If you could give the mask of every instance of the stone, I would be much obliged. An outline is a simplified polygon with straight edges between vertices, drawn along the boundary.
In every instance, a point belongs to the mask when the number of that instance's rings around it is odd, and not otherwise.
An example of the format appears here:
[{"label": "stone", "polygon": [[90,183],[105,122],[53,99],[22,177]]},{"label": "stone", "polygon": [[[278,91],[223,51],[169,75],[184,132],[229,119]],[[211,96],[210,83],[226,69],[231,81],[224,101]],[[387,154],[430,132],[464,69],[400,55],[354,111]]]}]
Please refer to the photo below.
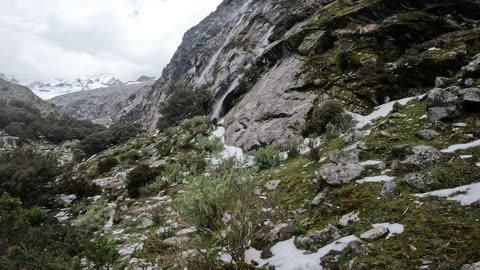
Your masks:
[{"label": "stone", "polygon": [[317,175],[326,180],[327,184],[335,185],[345,183],[349,183],[359,178],[365,169],[363,165],[357,164],[339,164],[330,163],[324,165],[317,171]]},{"label": "stone", "polygon": [[377,239],[387,234],[388,233],[388,229],[383,226],[378,226],[368,231],[361,234],[360,237],[362,239],[368,241],[372,241]]},{"label": "stone", "polygon": [[396,184],[392,181],[388,181],[387,183],[386,181],[382,187],[381,192],[380,191],[381,196],[386,197],[391,195],[392,194],[393,194],[395,187],[396,189]]},{"label": "stone", "polygon": [[145,217],[141,219],[141,224],[136,227],[139,229],[145,229],[150,227],[154,225],[154,221],[151,219],[147,217]]},{"label": "stone", "polygon": [[451,106],[443,107],[433,107],[428,109],[427,114],[427,118],[429,122],[448,120],[452,119],[458,115],[459,113],[457,108],[455,104]]},{"label": "stone", "polygon": [[405,172],[411,172],[420,170],[425,169],[435,164],[440,161],[442,156],[440,152],[435,148],[431,146],[426,146],[422,145],[420,146],[416,146],[413,150],[413,154],[409,156],[405,160],[400,162],[398,166],[398,170]]},{"label": "stone", "polygon": [[366,136],[366,132],[363,132],[356,129],[350,129],[345,135],[342,140],[346,143],[350,144],[358,141],[362,139]]},{"label": "stone", "polygon": [[480,262],[478,262],[476,263],[464,265],[462,266],[461,270],[480,270]]},{"label": "stone", "polygon": [[462,70],[464,77],[476,77],[480,76],[480,54],[476,54],[478,55],[475,55],[470,63],[462,68]]},{"label": "stone", "polygon": [[425,174],[420,174],[414,173],[408,174],[403,178],[403,182],[404,182],[413,187],[422,191],[426,191],[430,189],[430,188],[435,182],[435,180],[434,176],[432,172],[429,172]]},{"label": "stone", "polygon": [[408,144],[403,144],[401,145],[396,145],[391,148],[391,155],[396,158],[404,158],[412,153],[410,149]]},{"label": "stone", "polygon": [[443,88],[447,86],[451,81],[451,79],[450,78],[442,77],[437,77],[435,80],[435,87],[438,88]]},{"label": "stone", "polygon": [[420,139],[429,141],[434,139],[440,136],[440,132],[439,134],[437,131],[430,129],[423,129],[421,130],[415,134]]},{"label": "stone", "polygon": [[0,136],[0,149],[7,150],[12,150],[21,147],[22,145],[21,139],[19,137],[9,136]]},{"label": "stone", "polygon": [[167,164],[167,161],[165,160],[158,160],[153,162],[149,165],[151,166],[149,167],[156,168],[163,166]]},{"label": "stone", "polygon": [[357,150],[355,150],[349,153],[344,153],[337,151],[333,151],[329,153],[330,162],[335,163],[351,164],[355,164],[359,163],[360,159],[361,151]]},{"label": "stone", "polygon": [[278,186],[281,182],[281,180],[272,180],[270,181],[265,184],[265,188],[270,191],[272,191],[276,189],[277,189]]},{"label": "stone", "polygon": [[359,212],[351,212],[341,217],[338,223],[339,226],[344,227],[348,226],[349,224],[349,223],[358,221],[360,220],[359,216]]},{"label": "stone", "polygon": [[269,242],[283,241],[289,239],[293,236],[294,232],[294,231],[293,227],[289,224],[285,223],[281,223],[274,226],[274,227],[270,232]]},{"label": "stone", "polygon": [[463,106],[467,109],[476,111],[480,110],[480,89],[476,88],[467,88],[469,89],[464,89],[460,90],[460,95],[462,102]]},{"label": "stone", "polygon": [[310,249],[316,247],[320,247],[324,246],[334,240],[340,238],[339,229],[330,224],[324,229],[319,231],[312,231],[308,233],[303,237],[296,237],[295,242],[296,246],[301,249]]},{"label": "stone", "polygon": [[467,78],[466,80],[465,78],[464,85],[466,87],[472,87],[474,84],[474,80],[471,78]]},{"label": "stone", "polygon": [[446,107],[450,106],[455,103],[458,99],[458,96],[455,95],[451,93],[445,89],[437,88],[436,88],[432,90],[427,94],[427,108],[440,107]]},{"label": "stone", "polygon": [[174,247],[179,246],[183,244],[188,242],[190,239],[189,237],[185,236],[178,236],[180,237],[173,236],[175,237],[171,237],[164,240],[163,241],[164,244],[170,246]]},{"label": "stone", "polygon": [[404,105],[403,105],[399,102],[398,101],[394,103],[393,106],[392,112],[398,112],[404,108]]},{"label": "stone", "polygon": [[318,206],[325,200],[328,193],[328,189],[326,188],[317,194],[313,200],[311,201],[311,205],[316,207],[317,206]]}]

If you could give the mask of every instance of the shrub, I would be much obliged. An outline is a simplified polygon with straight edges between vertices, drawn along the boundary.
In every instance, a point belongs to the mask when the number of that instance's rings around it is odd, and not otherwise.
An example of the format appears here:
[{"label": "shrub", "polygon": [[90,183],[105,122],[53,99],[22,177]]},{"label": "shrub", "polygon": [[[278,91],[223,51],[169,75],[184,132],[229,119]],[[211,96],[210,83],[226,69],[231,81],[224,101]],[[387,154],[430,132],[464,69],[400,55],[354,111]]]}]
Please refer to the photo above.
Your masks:
[{"label": "shrub", "polygon": [[301,155],[300,151],[300,147],[301,143],[298,139],[293,139],[295,140],[292,140],[286,144],[284,146],[289,158],[295,158],[300,156]]},{"label": "shrub", "polygon": [[128,194],[131,198],[136,198],[140,196],[140,188],[144,187],[154,181],[156,177],[160,174],[160,169],[156,168],[152,168],[147,165],[143,164],[138,166],[128,173],[127,178],[127,183],[126,187]]},{"label": "shrub", "polygon": [[161,191],[165,189],[168,185],[168,184],[167,180],[163,177],[161,176],[157,176],[153,182],[145,186],[140,188],[140,194],[143,196],[149,196],[156,195]]},{"label": "shrub", "polygon": [[135,161],[140,159],[140,153],[136,150],[134,149],[132,149],[127,152],[119,156],[120,160],[125,161]]},{"label": "shrub", "polygon": [[41,154],[29,148],[24,148],[8,152],[0,153],[0,193],[6,192],[21,199],[27,206],[45,203],[49,196],[48,195],[53,191],[52,184],[61,172],[57,158],[51,154]]},{"label": "shrub", "polygon": [[333,100],[329,100],[324,105],[320,107],[316,107],[312,112],[310,117],[306,123],[302,134],[306,137],[312,134],[322,134],[326,132],[327,125],[330,124],[334,125],[342,132],[346,130],[352,126],[353,122],[353,118],[348,114],[344,110],[341,103]]},{"label": "shrub", "polygon": [[224,149],[224,145],[221,139],[222,138],[216,137],[210,138],[206,137],[202,137],[196,144],[195,147],[198,151],[212,154],[216,154]]},{"label": "shrub", "polygon": [[180,152],[177,156],[178,163],[183,167],[188,169],[190,172],[195,173],[200,173],[204,171],[207,165],[207,163],[204,158],[193,151],[189,152]]},{"label": "shrub", "polygon": [[119,164],[117,158],[113,157],[107,157],[105,158],[104,158],[99,161],[98,160],[97,169],[97,175],[101,175],[101,174],[109,172],[110,170]]},{"label": "shrub", "polygon": [[308,157],[313,161],[319,161],[321,158],[321,144],[319,143],[319,139],[314,137],[310,137],[308,143],[308,147],[310,150],[308,154]]},{"label": "shrub", "polygon": [[182,120],[194,117],[194,116],[207,115],[213,100],[213,94],[206,88],[191,89],[189,83],[178,83],[173,85],[170,90],[170,94],[166,100],[161,105],[159,110],[162,115],[157,124],[159,129],[165,129],[173,125],[180,124]]},{"label": "shrub", "polygon": [[104,236],[100,236],[92,241],[88,242],[85,246],[84,256],[93,266],[94,269],[107,269],[107,270],[111,269],[116,261],[120,258],[120,254],[117,249],[115,243],[110,241]]},{"label": "shrub", "polygon": [[103,201],[99,201],[95,203],[88,206],[85,213],[77,218],[76,222],[76,226],[86,231],[92,232],[97,230],[105,224],[109,216],[110,211],[106,205]]},{"label": "shrub", "polygon": [[257,225],[260,220],[260,213],[258,201],[254,193],[255,189],[255,180],[249,175],[236,172],[231,172],[225,175],[217,177],[207,177],[201,176],[191,180],[191,184],[187,189],[176,201],[176,207],[184,220],[193,225],[207,238],[218,236],[218,232],[226,232],[217,239],[219,243],[226,252],[231,255],[234,261],[238,263],[242,263],[244,256],[245,250],[257,229]]},{"label": "shrub", "polygon": [[338,126],[332,123],[328,123],[325,129],[325,132],[323,136],[329,141],[333,139],[338,138],[341,134],[342,132]]},{"label": "shrub", "polygon": [[276,150],[273,146],[269,145],[256,151],[254,154],[254,162],[257,167],[261,170],[267,169],[273,167],[280,165],[281,161],[281,155],[280,151]]}]

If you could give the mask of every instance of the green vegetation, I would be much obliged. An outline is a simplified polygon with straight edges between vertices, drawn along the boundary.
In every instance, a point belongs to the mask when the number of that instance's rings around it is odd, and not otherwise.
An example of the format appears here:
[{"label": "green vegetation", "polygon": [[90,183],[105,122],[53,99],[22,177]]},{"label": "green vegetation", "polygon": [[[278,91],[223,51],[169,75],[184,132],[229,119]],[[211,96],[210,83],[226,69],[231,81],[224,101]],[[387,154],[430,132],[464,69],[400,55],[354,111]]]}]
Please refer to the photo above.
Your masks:
[{"label": "green vegetation", "polygon": [[263,148],[257,150],[254,154],[254,162],[257,167],[261,170],[267,169],[271,167],[275,167],[279,165],[282,159],[281,154],[282,153],[273,146],[270,145]]},{"label": "green vegetation", "polygon": [[110,170],[119,164],[118,159],[114,157],[107,157],[98,161],[97,168],[97,175],[100,175],[104,173],[110,172]]},{"label": "green vegetation", "polygon": [[85,258],[89,261],[94,269],[98,270],[102,269],[109,270],[115,268],[112,268],[114,264],[120,257],[119,253],[114,242],[109,241],[106,237],[101,236],[91,241],[86,243],[85,248],[84,254]]},{"label": "green vegetation", "polygon": [[334,138],[336,134],[344,132],[353,125],[353,120],[351,116],[346,113],[342,105],[339,101],[332,100],[328,100],[323,104],[314,108],[309,118],[306,123],[303,132],[303,136],[307,137],[312,134],[316,134],[318,135],[326,133],[328,137]]},{"label": "green vegetation", "polygon": [[153,182],[160,173],[161,172],[159,168],[152,168],[147,165],[141,164],[128,173],[127,178],[127,182],[126,187],[128,194],[131,198],[136,198],[140,196],[140,189],[145,186]]}]

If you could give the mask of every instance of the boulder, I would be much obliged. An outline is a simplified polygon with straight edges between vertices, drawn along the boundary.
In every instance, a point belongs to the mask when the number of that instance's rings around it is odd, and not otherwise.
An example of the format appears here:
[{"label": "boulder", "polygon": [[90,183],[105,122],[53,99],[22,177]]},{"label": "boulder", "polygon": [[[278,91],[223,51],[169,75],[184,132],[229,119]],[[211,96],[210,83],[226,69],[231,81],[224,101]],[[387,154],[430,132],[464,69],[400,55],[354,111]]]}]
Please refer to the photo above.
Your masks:
[{"label": "boulder", "polygon": [[464,265],[462,266],[461,270],[480,270],[480,262],[478,262],[476,263]]},{"label": "boulder", "polygon": [[435,179],[433,174],[434,173],[430,172],[425,174],[420,174],[414,173],[408,174],[403,178],[403,182],[404,182],[413,187],[423,191],[430,189],[431,185],[435,183]]},{"label": "boulder", "polygon": [[387,234],[388,233],[388,229],[383,226],[378,226],[368,231],[361,234],[360,237],[360,238],[365,240],[368,241],[372,241],[377,239]]},{"label": "boulder", "polygon": [[21,147],[22,143],[21,144],[21,140],[19,137],[9,136],[0,136],[0,151],[1,149],[6,150],[12,150]]},{"label": "boulder", "polygon": [[423,129],[421,130],[415,134],[417,137],[423,140],[428,140],[426,141],[432,140],[440,136],[440,132],[439,134],[437,131],[430,129]]},{"label": "boulder", "polygon": [[151,219],[147,217],[145,217],[141,219],[141,224],[136,227],[139,229],[145,229],[150,227],[154,225],[154,221]]},{"label": "boulder", "polygon": [[335,185],[345,183],[349,183],[359,178],[365,169],[363,165],[357,164],[349,163],[351,164],[345,164],[337,163],[339,164],[331,163],[323,165],[317,172],[317,176],[318,175],[324,179],[325,179],[328,184]]},{"label": "boulder", "polygon": [[355,150],[349,153],[344,153],[337,151],[333,151],[329,153],[330,162],[334,163],[353,164],[357,164],[361,161],[360,160],[361,151],[357,150]]},{"label": "boulder", "polygon": [[476,88],[466,88],[468,89],[464,89],[460,90],[460,95],[462,102],[462,103],[466,109],[472,110],[476,110],[476,111],[480,110],[480,89]]},{"label": "boulder", "polygon": [[392,181],[387,181],[389,182],[384,182],[386,183],[382,186],[381,193],[380,191],[381,196],[386,197],[392,194],[396,186],[396,184]]},{"label": "boulder", "polygon": [[308,233],[303,237],[296,237],[295,242],[296,246],[301,249],[307,249],[318,248],[326,245],[332,241],[336,239],[340,238],[339,229],[330,224],[325,229],[318,231],[312,231]]},{"label": "boulder", "polygon": [[265,184],[265,188],[270,191],[272,191],[276,189],[281,182],[281,180],[272,180],[270,181]]},{"label": "boulder", "polygon": [[338,223],[339,226],[344,227],[348,226],[349,224],[349,223],[358,221],[360,220],[359,216],[359,212],[351,212],[341,217]]},{"label": "boulder", "polygon": [[456,105],[451,105],[453,106],[441,107],[437,107],[429,108],[428,110],[427,117],[428,121],[433,122],[437,121],[448,120],[453,118],[457,116],[459,112],[458,111]]},{"label": "boulder", "polygon": [[398,170],[405,172],[411,172],[421,170],[429,167],[433,165],[441,160],[441,153],[435,148],[431,146],[424,146],[422,145],[414,147],[412,155],[408,156],[408,158],[403,161],[399,163]]},{"label": "boulder", "polygon": [[464,77],[476,77],[480,76],[480,54],[476,54],[478,55],[475,55],[470,63],[462,68],[462,70]]},{"label": "boulder", "polygon": [[318,193],[312,201],[311,204],[313,206],[318,206],[325,200],[328,193],[328,189],[326,187],[325,189]]},{"label": "boulder", "polygon": [[450,106],[455,103],[458,99],[458,97],[445,89],[439,88],[435,88],[428,93],[427,98],[427,108],[440,107],[445,107]]},{"label": "boulder", "polygon": [[437,77],[435,80],[435,87],[438,88],[443,88],[447,86],[451,81],[451,79],[450,78],[442,77]]},{"label": "boulder", "polygon": [[356,142],[360,140],[366,136],[366,132],[363,132],[356,129],[352,129],[348,131],[343,138],[343,141],[346,143],[352,143]]}]

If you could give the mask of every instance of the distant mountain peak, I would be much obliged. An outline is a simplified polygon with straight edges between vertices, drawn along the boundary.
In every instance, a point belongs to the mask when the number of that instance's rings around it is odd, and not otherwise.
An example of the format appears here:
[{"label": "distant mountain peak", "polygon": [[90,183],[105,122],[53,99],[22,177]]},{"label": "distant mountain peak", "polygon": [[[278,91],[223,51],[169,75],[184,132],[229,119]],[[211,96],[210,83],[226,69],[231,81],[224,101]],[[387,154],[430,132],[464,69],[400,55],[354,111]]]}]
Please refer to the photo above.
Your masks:
[{"label": "distant mountain peak", "polygon": [[140,82],[150,81],[155,79],[155,77],[151,77],[143,75],[141,76],[135,81]]},{"label": "distant mountain peak", "polygon": [[0,73],[0,79],[2,79],[15,84],[18,84],[18,81],[14,75],[10,74]]},{"label": "distant mountain peak", "polygon": [[86,76],[82,78],[77,78],[70,80],[58,79],[48,82],[43,82],[37,81],[31,82],[26,84],[34,93],[43,99],[50,99],[56,96],[75,92],[80,91],[84,91],[115,86],[123,85],[124,83],[118,79],[111,75],[107,73],[101,73],[101,74]]}]

